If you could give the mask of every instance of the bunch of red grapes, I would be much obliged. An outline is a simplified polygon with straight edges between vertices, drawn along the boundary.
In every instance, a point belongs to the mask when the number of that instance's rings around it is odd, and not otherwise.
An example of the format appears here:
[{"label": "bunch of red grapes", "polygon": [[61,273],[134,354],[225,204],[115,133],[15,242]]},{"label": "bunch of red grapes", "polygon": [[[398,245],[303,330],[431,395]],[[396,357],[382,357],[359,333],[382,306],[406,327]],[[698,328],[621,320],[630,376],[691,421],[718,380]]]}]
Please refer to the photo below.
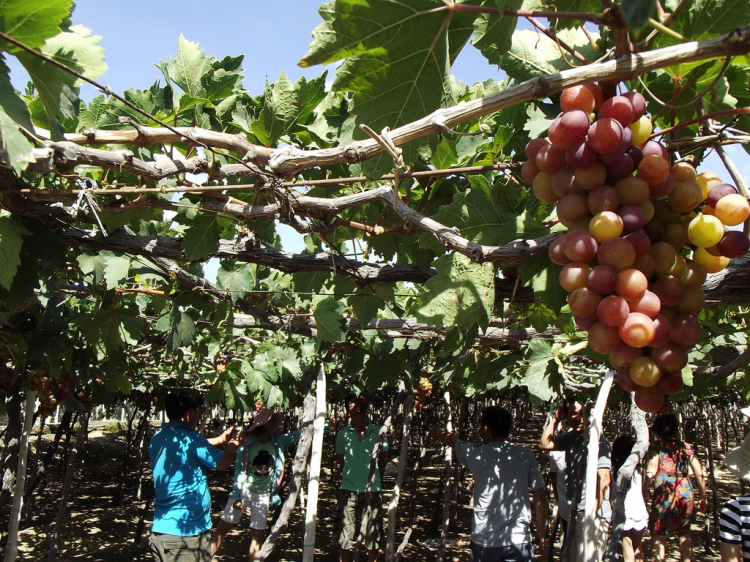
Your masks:
[{"label": "bunch of red grapes", "polygon": [[556,203],[558,219],[569,231],[554,242],[548,251],[552,261],[563,266],[559,283],[569,292],[568,303],[578,327],[588,332],[589,346],[596,352],[608,355],[610,364],[618,370],[618,382],[623,389],[634,392],[636,404],[644,411],[655,412],[665,406],[665,397],[682,389],[681,369],[688,364],[688,352],[702,334],[697,314],[706,300],[702,287],[708,273],[715,273],[728,265],[729,259],[743,255],[750,249],[750,240],[744,232],[724,228],[741,225],[750,215],[748,200],[713,173],[697,174],[693,166],[684,162],[671,165],[664,145],[650,139],[653,123],[645,114],[645,98],[637,91],[603,100],[602,90],[592,83],[565,89],[561,96],[562,113],[551,124],[547,138],[529,141],[522,173],[541,202]]},{"label": "bunch of red grapes", "polygon": [[263,399],[259,399],[255,402],[255,406],[256,412],[259,412],[265,408],[265,403]]},{"label": "bunch of red grapes", "polygon": [[37,397],[39,401],[39,407],[38,412],[40,417],[45,418],[51,416],[54,412],[58,405],[72,395],[75,388],[75,384],[72,378],[68,375],[63,375],[56,379],[50,378],[47,365],[42,365],[35,370],[30,380],[30,388],[37,392]]},{"label": "bunch of red grapes", "polygon": [[414,391],[415,399],[415,405],[416,409],[421,409],[429,398],[431,397],[433,386],[430,380],[425,377],[420,377],[417,387]]}]

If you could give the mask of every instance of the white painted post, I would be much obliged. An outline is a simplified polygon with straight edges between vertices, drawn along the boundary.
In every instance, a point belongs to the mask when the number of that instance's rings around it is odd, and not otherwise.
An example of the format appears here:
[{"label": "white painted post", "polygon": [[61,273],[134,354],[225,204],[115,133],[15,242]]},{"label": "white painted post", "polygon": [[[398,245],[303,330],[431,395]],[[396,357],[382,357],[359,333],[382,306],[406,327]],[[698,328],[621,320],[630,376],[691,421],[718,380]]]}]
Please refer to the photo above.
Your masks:
[{"label": "white painted post", "polygon": [[602,420],[609,393],[613,383],[615,370],[610,370],[606,374],[600,388],[596,403],[589,417],[589,438],[585,484],[584,534],[584,562],[595,562],[595,527],[597,496],[597,465],[599,457],[599,443],[602,432]]},{"label": "white painted post", "polygon": [[315,549],[315,539],[317,516],[317,508],[324,432],[326,411],[326,381],[324,368],[322,362],[316,384],[316,412],[313,427],[313,437],[311,453],[306,514],[303,544],[303,557],[302,562],[313,562]]}]

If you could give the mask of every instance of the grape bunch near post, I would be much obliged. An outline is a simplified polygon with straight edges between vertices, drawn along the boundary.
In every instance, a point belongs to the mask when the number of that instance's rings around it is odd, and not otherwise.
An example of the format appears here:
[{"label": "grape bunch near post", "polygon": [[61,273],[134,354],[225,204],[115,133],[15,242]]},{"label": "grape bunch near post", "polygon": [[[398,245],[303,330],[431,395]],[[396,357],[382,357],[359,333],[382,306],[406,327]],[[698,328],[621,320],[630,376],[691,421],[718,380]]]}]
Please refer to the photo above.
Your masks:
[{"label": "grape bunch near post", "polygon": [[716,273],[728,266],[730,259],[744,255],[750,247],[750,240],[745,232],[737,229],[750,217],[750,204],[735,186],[723,182],[719,176],[710,172],[698,173],[692,165],[684,161],[671,165],[666,146],[652,139],[653,125],[646,113],[646,100],[640,92],[631,91],[605,99],[601,88],[595,84],[585,84],[563,90],[560,100],[562,112],[550,125],[547,137],[534,139],[527,143],[522,175],[540,201],[556,204],[558,221],[569,229],[548,248],[551,261],[563,266],[558,281],[568,293],[567,303],[578,327],[588,332],[589,348],[608,357],[609,364],[618,371],[618,383],[625,391],[634,391],[636,404],[646,412],[658,412],[665,404],[665,397],[683,389],[681,370],[688,364],[688,351],[700,338],[701,328],[697,315],[706,300],[702,287],[708,273]]}]

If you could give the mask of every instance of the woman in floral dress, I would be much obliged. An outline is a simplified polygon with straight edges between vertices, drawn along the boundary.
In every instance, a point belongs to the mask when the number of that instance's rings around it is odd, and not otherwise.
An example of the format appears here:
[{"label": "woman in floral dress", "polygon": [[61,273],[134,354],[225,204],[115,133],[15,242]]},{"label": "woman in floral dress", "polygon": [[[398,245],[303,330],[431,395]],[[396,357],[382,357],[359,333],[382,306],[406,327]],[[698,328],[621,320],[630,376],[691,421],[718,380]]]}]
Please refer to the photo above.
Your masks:
[{"label": "woman in floral dress", "polygon": [[706,490],[702,466],[691,445],[685,443],[678,438],[678,422],[674,413],[657,416],[652,427],[656,440],[649,452],[646,473],[646,487],[654,486],[650,512],[649,528],[652,540],[652,562],[662,562],[666,558],[666,536],[679,536],[681,562],[690,562],[692,557],[692,540],[690,527],[693,520],[694,506],[693,487],[688,474],[691,469],[695,478],[699,494],[699,511],[705,511],[707,507]]}]

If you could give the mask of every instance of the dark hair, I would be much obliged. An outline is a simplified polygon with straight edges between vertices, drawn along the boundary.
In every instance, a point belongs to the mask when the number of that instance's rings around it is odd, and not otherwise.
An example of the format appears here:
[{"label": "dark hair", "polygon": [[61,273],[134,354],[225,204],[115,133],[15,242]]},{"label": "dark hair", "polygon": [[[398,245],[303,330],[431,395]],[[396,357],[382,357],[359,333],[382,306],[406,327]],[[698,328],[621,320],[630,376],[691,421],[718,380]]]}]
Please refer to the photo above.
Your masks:
[{"label": "dark hair", "polygon": [[635,444],[636,440],[634,436],[630,434],[622,434],[615,439],[612,446],[612,468],[614,478],[617,474],[622,466],[630,455]]},{"label": "dark hair", "polygon": [[677,435],[679,428],[678,418],[672,413],[667,414],[663,414],[656,417],[653,423],[652,428],[655,434],[664,438],[670,438]]},{"label": "dark hair", "polygon": [[583,405],[583,401],[580,396],[574,395],[569,395],[564,398],[562,403],[563,411],[567,414],[570,406],[576,403],[579,403]]},{"label": "dark hair", "polygon": [[204,403],[204,397],[197,393],[185,390],[181,390],[176,392],[171,392],[166,396],[164,404],[168,420],[178,420],[182,419],[189,409],[193,408],[202,407]]},{"label": "dark hair", "polygon": [[498,406],[489,406],[484,410],[481,421],[482,425],[487,427],[494,438],[506,439],[512,427],[513,419],[510,413],[506,410]]},{"label": "dark hair", "polygon": [[358,405],[360,411],[364,413],[368,410],[369,402],[369,398],[364,394],[356,394],[351,392],[346,395],[345,400],[345,405],[348,411],[349,405],[353,403]]}]

